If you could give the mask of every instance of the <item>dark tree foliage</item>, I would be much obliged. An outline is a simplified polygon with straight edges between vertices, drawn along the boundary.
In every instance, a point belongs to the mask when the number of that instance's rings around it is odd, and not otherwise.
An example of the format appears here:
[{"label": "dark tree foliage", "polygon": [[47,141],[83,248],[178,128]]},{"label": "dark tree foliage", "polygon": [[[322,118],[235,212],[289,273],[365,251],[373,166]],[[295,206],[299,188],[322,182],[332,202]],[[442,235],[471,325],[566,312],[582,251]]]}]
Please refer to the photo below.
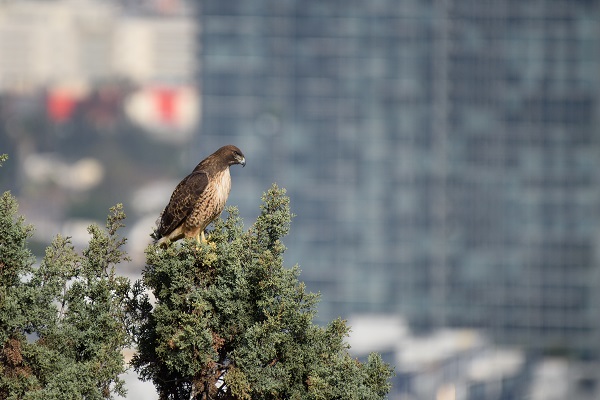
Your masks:
[{"label": "dark tree foliage", "polygon": [[142,300],[137,304],[145,309],[138,312],[136,325],[138,352],[132,363],[143,379],[153,380],[161,399],[381,399],[389,392],[392,370],[375,354],[370,355],[367,362],[362,363],[350,356],[345,341],[349,329],[342,320],[335,320],[325,327],[316,326],[313,322],[319,295],[306,292],[305,285],[298,280],[299,267],[285,268],[283,262],[284,246],[280,239],[288,233],[292,217],[285,191],[274,186],[263,196],[260,217],[246,232],[235,208],[229,208],[226,220],[217,220],[207,243],[200,244],[186,239],[162,250],[152,244],[147,249],[147,264],[142,279],[155,297],[153,309]]},{"label": "dark tree foliage", "polygon": [[75,252],[69,238],[57,236],[46,250],[45,256],[38,267],[34,267],[35,259],[26,246],[33,230],[17,213],[17,201],[8,191],[0,197],[0,399],[99,399],[112,398],[114,394],[125,395],[123,383],[118,376],[126,370],[121,351],[132,343],[128,310],[131,303],[131,297],[141,295],[132,292],[129,281],[115,273],[115,265],[126,258],[121,248],[125,241],[116,234],[125,216],[120,205],[111,209],[106,230],[93,225],[88,229],[91,236],[88,248],[81,255]]}]

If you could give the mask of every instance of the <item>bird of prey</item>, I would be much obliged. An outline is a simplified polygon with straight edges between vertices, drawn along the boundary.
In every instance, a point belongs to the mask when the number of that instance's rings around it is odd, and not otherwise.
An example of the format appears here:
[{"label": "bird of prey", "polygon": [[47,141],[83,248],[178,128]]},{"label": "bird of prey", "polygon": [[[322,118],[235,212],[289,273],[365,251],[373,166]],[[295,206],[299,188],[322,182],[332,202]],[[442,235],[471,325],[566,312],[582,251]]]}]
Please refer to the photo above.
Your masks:
[{"label": "bird of prey", "polygon": [[226,145],[216,151],[198,164],[191,173],[179,183],[172,194],[169,202],[159,218],[158,227],[153,235],[160,245],[166,247],[170,243],[184,237],[195,238],[197,242],[206,242],[204,230],[223,210],[231,188],[230,166],[237,164],[245,165],[245,157],[238,147],[231,145]]}]

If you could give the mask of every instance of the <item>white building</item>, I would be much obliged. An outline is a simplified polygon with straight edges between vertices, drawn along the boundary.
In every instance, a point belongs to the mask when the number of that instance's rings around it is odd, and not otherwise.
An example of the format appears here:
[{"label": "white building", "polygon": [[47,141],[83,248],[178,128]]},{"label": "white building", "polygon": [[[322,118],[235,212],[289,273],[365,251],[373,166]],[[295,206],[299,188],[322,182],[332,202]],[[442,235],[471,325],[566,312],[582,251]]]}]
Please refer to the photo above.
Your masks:
[{"label": "white building", "polygon": [[407,324],[401,317],[386,315],[374,316],[353,316],[348,322],[352,329],[349,339],[352,354],[363,357],[372,351],[392,355],[396,373],[390,398],[401,400],[418,400],[425,399],[448,400],[482,400],[506,398],[513,398],[518,391],[526,365],[525,354],[521,350],[496,346],[480,332],[470,329],[441,329],[424,336],[415,335],[410,332]]},{"label": "white building", "polygon": [[196,37],[196,24],[190,16],[125,16],[115,4],[90,0],[68,0],[46,1],[23,0],[0,3],[0,92],[12,91],[21,92],[49,86],[63,86],[85,88],[99,81],[116,78],[123,78],[140,84],[145,83],[188,84],[193,82],[197,70]]}]

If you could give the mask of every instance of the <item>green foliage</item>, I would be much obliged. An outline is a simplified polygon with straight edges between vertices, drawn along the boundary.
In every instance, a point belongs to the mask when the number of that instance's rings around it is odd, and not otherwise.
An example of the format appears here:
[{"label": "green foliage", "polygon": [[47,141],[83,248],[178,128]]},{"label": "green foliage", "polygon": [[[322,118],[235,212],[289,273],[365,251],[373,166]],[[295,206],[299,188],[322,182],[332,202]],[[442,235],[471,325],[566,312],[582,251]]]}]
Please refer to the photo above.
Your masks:
[{"label": "green foliage", "polygon": [[[123,249],[125,238],[118,236],[125,217],[121,204],[111,208],[105,229],[92,225],[88,230],[91,236],[88,246],[81,254],[77,253],[68,237],[56,236],[38,267],[26,244],[34,231],[18,214],[17,201],[7,191],[0,199],[0,399],[103,399],[125,394],[119,375],[126,371],[121,351],[135,342],[139,350],[132,363],[142,377],[153,381],[163,399],[383,399],[389,390],[390,367],[373,353],[365,364],[350,357],[344,340],[349,331],[342,320],[334,320],[326,328],[312,324],[319,296],[308,292],[298,278],[300,269],[283,267],[284,246],[280,239],[288,233],[292,217],[285,191],[273,186],[263,197],[260,216],[246,232],[235,208],[230,208],[227,220],[218,219],[207,243],[183,241],[164,249],[152,245],[147,248],[147,264],[142,281],[132,283],[115,273],[115,265],[128,259]],[[151,290],[156,299],[153,308],[145,289]]]},{"label": "green foliage", "polygon": [[2,195],[0,206],[0,399],[96,399],[111,398],[113,394],[124,394],[123,382],[117,376],[125,371],[121,350],[131,344],[130,310],[140,292],[131,288],[129,281],[115,273],[115,265],[127,258],[121,248],[125,240],[116,234],[125,217],[121,205],[112,208],[108,218],[106,231],[94,225],[88,229],[91,236],[88,248],[80,255],[75,252],[69,238],[57,236],[48,248],[39,267],[33,268],[34,258],[27,248],[27,239],[31,237],[32,227],[24,224],[22,217],[17,217],[17,201],[7,192]]},{"label": "green foliage", "polygon": [[147,249],[147,266],[143,275],[144,282],[154,295],[155,303],[153,310],[143,302],[137,303],[145,309],[137,313],[136,333],[139,353],[134,357],[133,364],[142,377],[153,381],[163,399],[383,399],[390,389],[389,379],[393,371],[374,353],[365,364],[351,358],[344,340],[349,331],[342,320],[334,320],[326,328],[312,324],[319,296],[306,291],[305,285],[298,280],[299,267],[288,269],[283,266],[284,246],[280,240],[289,231],[291,215],[285,191],[274,186],[263,196],[260,217],[246,233],[235,208],[229,208],[227,220],[217,220],[207,243],[198,244],[188,239],[163,249],[151,244]]},{"label": "green foliage", "polygon": [[16,201],[9,192],[5,192],[0,199],[0,331],[0,343],[5,343],[12,332],[27,324],[26,316],[21,311],[21,302],[22,292],[21,277],[31,274],[33,264],[35,260],[32,254],[27,248],[27,240],[33,233],[33,227],[25,224],[23,218],[16,216],[18,209]]}]

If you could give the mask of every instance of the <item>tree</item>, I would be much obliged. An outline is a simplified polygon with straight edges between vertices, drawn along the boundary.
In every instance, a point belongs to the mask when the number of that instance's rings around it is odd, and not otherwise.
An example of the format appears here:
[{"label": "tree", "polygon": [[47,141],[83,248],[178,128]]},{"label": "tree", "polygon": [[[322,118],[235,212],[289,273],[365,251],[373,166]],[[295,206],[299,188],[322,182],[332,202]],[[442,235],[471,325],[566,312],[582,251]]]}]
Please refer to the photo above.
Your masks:
[{"label": "tree", "polygon": [[[115,273],[115,265],[128,259],[123,249],[126,239],[118,234],[126,217],[121,204],[110,209],[105,230],[93,224],[88,230],[91,236],[88,247],[79,254],[68,237],[56,236],[38,266],[27,244],[34,231],[18,213],[18,201],[7,191],[0,198],[0,400],[83,399],[105,399],[126,393],[119,375],[126,371],[122,350],[136,343],[139,350],[132,363],[142,377],[153,381],[162,399],[382,399],[390,389],[391,368],[373,353],[365,364],[350,357],[344,339],[349,329],[342,320],[334,320],[326,328],[312,324],[319,296],[308,292],[298,279],[299,268],[284,268],[282,237],[288,233],[292,217],[285,191],[274,186],[264,195],[260,215],[255,223],[245,232],[236,209],[228,208],[228,218],[216,221],[208,243],[181,241],[165,249],[152,245],[147,248],[147,264],[142,280],[133,283]],[[151,290],[155,300],[153,305],[146,292]],[[7,158],[0,154],[0,167]]]},{"label": "tree", "polygon": [[125,216],[120,205],[111,208],[106,231],[92,224],[88,230],[91,235],[89,246],[81,255],[76,253],[69,239],[58,235],[47,249],[39,267],[34,267],[35,258],[27,248],[27,241],[33,233],[33,226],[25,225],[23,218],[17,215],[17,201],[8,191],[0,199],[0,399],[96,399],[111,398],[113,394],[125,395],[123,383],[118,376],[126,370],[121,351],[131,343],[129,308],[133,298],[139,297],[126,279],[115,274],[115,265],[127,258],[121,248],[126,241],[117,234]]},{"label": "tree", "polygon": [[383,399],[390,388],[391,367],[383,363],[379,355],[371,354],[365,364],[350,357],[344,339],[350,330],[339,318],[324,328],[313,324],[318,295],[306,292],[305,285],[298,280],[299,270],[297,266],[290,269],[283,267],[284,246],[280,239],[288,233],[292,216],[285,191],[274,185],[263,197],[260,215],[251,228],[244,232],[237,210],[229,207],[227,220],[217,220],[208,242],[200,244],[187,239],[163,250],[152,244],[147,249],[147,263],[142,280],[155,296],[155,304],[138,313],[137,336],[138,353],[132,363],[142,378],[153,381],[162,399]]}]

